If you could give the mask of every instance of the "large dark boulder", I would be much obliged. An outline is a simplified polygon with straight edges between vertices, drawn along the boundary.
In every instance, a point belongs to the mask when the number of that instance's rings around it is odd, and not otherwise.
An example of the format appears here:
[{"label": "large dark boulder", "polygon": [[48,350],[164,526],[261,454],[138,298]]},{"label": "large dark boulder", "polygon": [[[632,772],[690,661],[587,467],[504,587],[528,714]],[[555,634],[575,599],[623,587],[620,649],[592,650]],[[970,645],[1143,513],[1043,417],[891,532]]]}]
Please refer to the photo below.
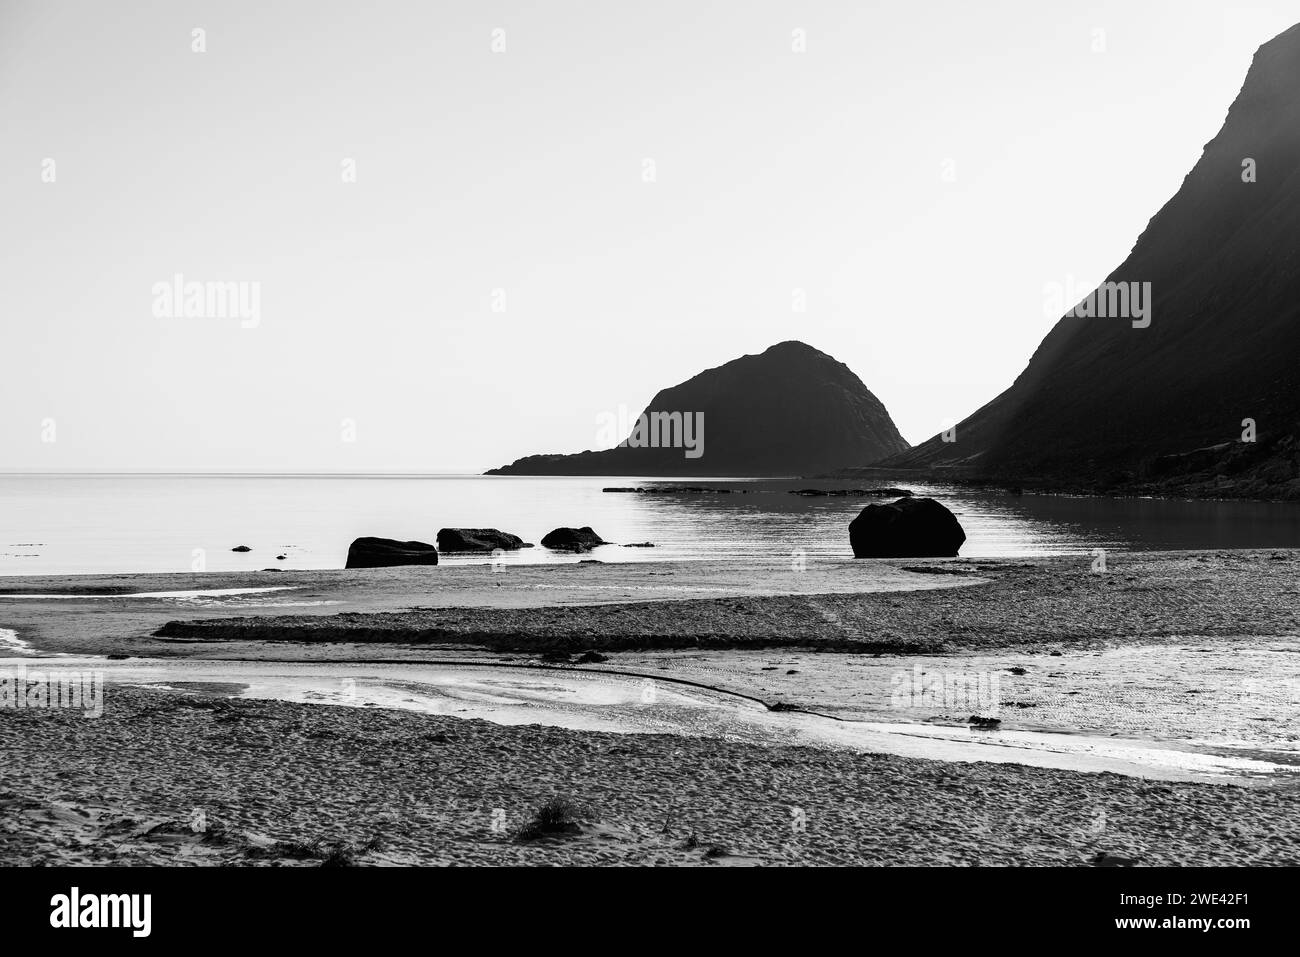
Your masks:
[{"label": "large dark boulder", "polygon": [[966,537],[961,525],[951,511],[932,498],[903,498],[892,503],[868,505],[849,525],[850,541],[855,558],[906,557],[955,557]]},{"label": "large dark boulder", "polygon": [[438,565],[438,553],[434,546],[427,543],[416,541],[401,542],[377,537],[364,537],[354,540],[349,549],[345,567],[349,569],[417,565]]},{"label": "large dark boulder", "polygon": [[515,535],[503,532],[494,528],[442,528],[437,534],[437,548],[445,552],[491,552],[496,549],[515,550],[532,546]]},{"label": "large dark boulder", "polygon": [[550,532],[542,539],[541,544],[545,547],[558,550],[577,551],[587,551],[592,548],[606,543],[590,526],[579,528],[561,527]]}]

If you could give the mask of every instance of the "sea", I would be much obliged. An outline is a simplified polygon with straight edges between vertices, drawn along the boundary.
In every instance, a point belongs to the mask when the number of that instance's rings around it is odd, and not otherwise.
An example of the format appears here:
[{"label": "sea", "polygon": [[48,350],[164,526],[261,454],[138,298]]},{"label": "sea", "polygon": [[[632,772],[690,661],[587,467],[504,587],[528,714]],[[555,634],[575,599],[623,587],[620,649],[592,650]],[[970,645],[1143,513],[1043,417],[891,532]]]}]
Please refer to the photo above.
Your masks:
[{"label": "sea", "polygon": [[[536,543],[553,527],[590,526],[611,545],[582,557],[614,562],[850,557],[848,524],[865,505],[892,497],[799,495],[800,488],[855,490],[871,486],[865,481],[721,479],[659,480],[652,477],[530,477],[463,475],[0,474],[0,575],[37,575],[343,568],[350,541],[363,535],[433,543],[441,527],[494,527]],[[902,487],[940,500],[957,515],[967,534],[962,557],[1014,557],[1133,550],[1300,547],[1300,508],[1294,504],[1040,495],[901,482]],[[506,563],[562,563],[581,558],[538,546],[499,556]],[[678,488],[671,494],[608,492],[606,488]],[[445,555],[446,564],[486,561],[485,557]],[[655,547],[625,547],[648,542]]]}]

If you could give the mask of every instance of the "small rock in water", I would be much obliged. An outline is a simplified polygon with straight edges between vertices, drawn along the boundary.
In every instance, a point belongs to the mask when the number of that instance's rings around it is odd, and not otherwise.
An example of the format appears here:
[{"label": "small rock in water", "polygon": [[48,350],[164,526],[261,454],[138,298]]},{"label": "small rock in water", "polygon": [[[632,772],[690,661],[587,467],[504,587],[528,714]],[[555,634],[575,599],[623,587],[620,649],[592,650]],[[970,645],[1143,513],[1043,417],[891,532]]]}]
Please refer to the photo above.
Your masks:
[{"label": "small rock in water", "polygon": [[232,548],[230,551],[242,553],[249,552],[253,549],[245,545],[239,545]]},{"label": "small rock in water", "polygon": [[504,550],[515,550],[532,547],[531,543],[526,543],[518,536],[493,528],[443,528],[438,531],[436,541],[438,550],[446,552],[490,552],[498,548]]},{"label": "small rock in water", "polygon": [[607,544],[589,525],[580,528],[564,527],[554,529],[541,539],[541,544],[545,547],[555,550],[562,550],[579,552],[588,551],[597,546]]}]

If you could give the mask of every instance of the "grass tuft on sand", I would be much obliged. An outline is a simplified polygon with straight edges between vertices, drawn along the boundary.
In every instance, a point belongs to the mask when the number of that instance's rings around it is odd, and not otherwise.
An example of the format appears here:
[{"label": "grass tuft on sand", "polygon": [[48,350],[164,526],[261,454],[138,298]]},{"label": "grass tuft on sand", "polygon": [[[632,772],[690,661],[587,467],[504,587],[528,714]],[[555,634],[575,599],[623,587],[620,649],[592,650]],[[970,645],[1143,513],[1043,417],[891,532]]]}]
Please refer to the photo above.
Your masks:
[{"label": "grass tuft on sand", "polygon": [[548,837],[577,833],[582,823],[590,815],[587,810],[569,798],[560,795],[549,799],[535,809],[531,818],[516,831],[515,839],[522,842],[533,841]]}]

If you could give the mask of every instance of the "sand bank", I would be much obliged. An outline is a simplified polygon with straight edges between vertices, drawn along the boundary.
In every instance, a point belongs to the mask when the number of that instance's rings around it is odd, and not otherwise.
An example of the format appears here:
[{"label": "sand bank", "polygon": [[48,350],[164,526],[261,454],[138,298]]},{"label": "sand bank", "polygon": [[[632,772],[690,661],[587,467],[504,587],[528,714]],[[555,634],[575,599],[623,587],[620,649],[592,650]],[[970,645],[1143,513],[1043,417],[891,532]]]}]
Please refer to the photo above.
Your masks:
[{"label": "sand bank", "polygon": [[327,616],[260,616],[189,621],[177,618],[157,632],[162,637],[191,640],[457,644],[508,652],[683,648],[812,647],[838,651],[919,653],[1017,647],[1039,649],[1210,638],[1300,636],[1300,552],[1165,552],[1110,555],[1102,573],[1088,555],[1006,562],[984,561],[859,562],[842,569],[847,576],[868,573],[875,584],[897,575],[968,586],[928,589],[816,592],[822,582],[834,579],[839,567],[821,567],[794,593],[579,605],[569,602],[523,607],[421,608],[389,613],[344,613]]}]

